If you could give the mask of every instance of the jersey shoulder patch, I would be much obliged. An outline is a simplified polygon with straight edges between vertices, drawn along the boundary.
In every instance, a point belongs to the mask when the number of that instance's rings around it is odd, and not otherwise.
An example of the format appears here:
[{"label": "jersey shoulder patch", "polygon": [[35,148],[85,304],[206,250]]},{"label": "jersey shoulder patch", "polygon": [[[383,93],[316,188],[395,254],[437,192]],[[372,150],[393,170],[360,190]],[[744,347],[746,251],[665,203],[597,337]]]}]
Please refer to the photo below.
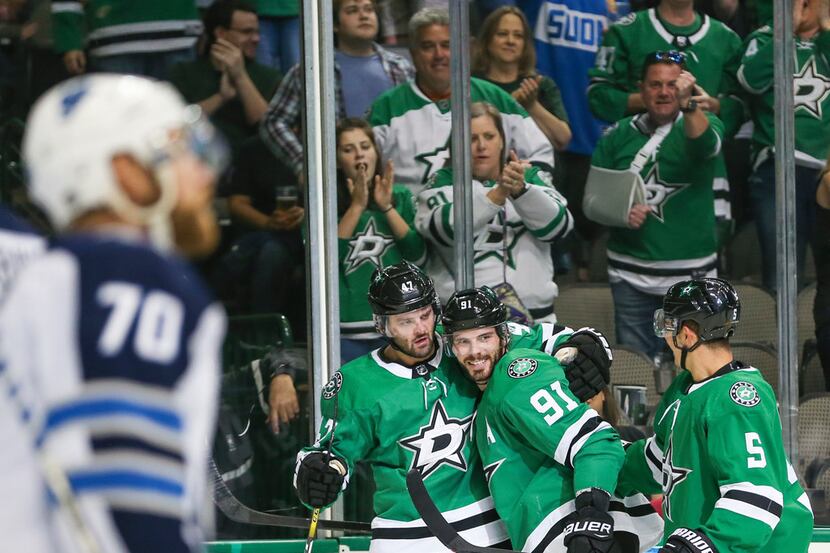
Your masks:
[{"label": "jersey shoulder patch", "polygon": [[337,371],[331,378],[323,388],[322,393],[323,398],[327,400],[331,399],[336,396],[342,387],[343,381],[343,376],[341,371]]},{"label": "jersey shoulder patch", "polygon": [[753,407],[759,404],[761,400],[760,394],[754,385],[747,381],[742,380],[734,383],[730,388],[729,395],[732,401],[739,405],[746,407]]},{"label": "jersey shoulder patch", "polygon": [[614,25],[627,26],[633,23],[637,18],[637,12],[632,11],[621,18],[614,22]]},{"label": "jersey shoulder patch", "polygon": [[527,377],[533,374],[539,366],[536,360],[528,357],[521,357],[514,360],[508,365],[507,372],[508,376],[519,379]]}]

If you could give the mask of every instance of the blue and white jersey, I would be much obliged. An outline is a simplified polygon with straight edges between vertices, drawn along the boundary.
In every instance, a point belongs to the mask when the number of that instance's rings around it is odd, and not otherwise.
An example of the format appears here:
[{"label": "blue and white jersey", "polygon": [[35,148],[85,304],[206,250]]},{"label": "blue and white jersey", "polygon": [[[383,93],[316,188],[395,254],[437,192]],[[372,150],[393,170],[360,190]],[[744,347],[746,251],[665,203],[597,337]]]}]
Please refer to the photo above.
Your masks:
[{"label": "blue and white jersey", "polygon": [[527,15],[533,35],[537,56],[537,70],[555,81],[559,87],[573,134],[572,139],[567,150],[576,153],[590,155],[607,124],[595,118],[590,110],[587,98],[588,70],[594,66],[596,54],[601,45],[604,31],[610,24],[606,0],[521,0],[517,3]]},{"label": "blue and white jersey", "polygon": [[4,205],[0,205],[0,306],[7,294],[14,277],[28,260],[44,251],[46,244],[45,239],[37,234],[35,230],[17,216]]},{"label": "blue and white jersey", "polygon": [[[0,512],[0,535],[10,550],[40,553],[32,544],[50,533],[58,551],[76,551],[70,544],[77,527],[45,490],[43,467],[50,462],[60,467],[67,479],[84,520],[104,552],[113,553],[148,551],[174,553],[200,550],[210,512],[206,468],[214,426],[220,374],[220,354],[226,319],[196,274],[184,262],[127,239],[78,234],[56,240],[49,252],[30,262],[23,268],[0,316],[0,404],[7,405],[1,416],[17,415],[14,420],[0,420],[0,440],[14,455],[0,455],[0,495],[24,506],[8,518]],[[29,460],[29,467],[11,465]],[[45,510],[50,516],[33,518]]]}]

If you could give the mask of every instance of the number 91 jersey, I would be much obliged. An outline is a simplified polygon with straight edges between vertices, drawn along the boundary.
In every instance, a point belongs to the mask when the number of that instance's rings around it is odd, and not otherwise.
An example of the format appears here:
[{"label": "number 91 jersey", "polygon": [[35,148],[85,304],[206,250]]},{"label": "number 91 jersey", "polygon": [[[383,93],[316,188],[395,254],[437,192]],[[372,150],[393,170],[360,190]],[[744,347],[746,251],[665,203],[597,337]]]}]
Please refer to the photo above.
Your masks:
[{"label": "number 91 jersey", "polygon": [[813,518],[809,502],[784,451],[775,394],[756,368],[733,362],[705,380],[696,383],[685,370],[678,376],[664,395],[656,412],[654,437],[634,443],[627,449],[626,461],[620,476],[620,488],[631,486],[645,493],[662,491],[666,536],[680,528],[702,531],[720,551],[788,552],[799,553],[807,551],[812,533]]},{"label": "number 91 jersey", "polygon": [[7,449],[0,457],[0,492],[25,506],[0,519],[0,535],[13,535],[8,549],[39,553],[40,549],[15,545],[15,531],[30,536],[54,534],[57,544],[48,550],[74,550],[64,541],[65,510],[46,502],[42,484],[23,487],[16,482],[21,467],[12,466],[13,458],[36,467],[35,458],[46,456],[66,475],[74,500],[103,552],[160,551],[179,553],[200,550],[204,537],[194,523],[205,523],[205,473],[216,413],[220,357],[226,317],[193,271],[181,259],[156,251],[137,241],[92,235],[58,238],[50,251],[28,263],[17,278],[0,317],[0,402],[5,402],[0,438]]}]

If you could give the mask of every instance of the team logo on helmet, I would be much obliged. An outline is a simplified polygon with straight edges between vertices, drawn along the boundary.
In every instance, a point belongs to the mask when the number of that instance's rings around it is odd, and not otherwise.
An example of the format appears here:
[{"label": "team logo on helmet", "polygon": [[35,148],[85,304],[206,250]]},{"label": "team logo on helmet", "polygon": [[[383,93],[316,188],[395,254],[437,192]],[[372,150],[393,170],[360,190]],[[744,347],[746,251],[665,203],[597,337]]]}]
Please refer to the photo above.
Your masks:
[{"label": "team logo on helmet", "polygon": [[342,386],[343,378],[341,372],[337,371],[328,382],[324,387],[322,393],[323,398],[328,400],[334,397],[340,390]]},{"label": "team logo on helmet", "polygon": [[524,378],[529,376],[534,373],[538,365],[536,360],[529,358],[519,358],[510,363],[507,370],[509,376],[513,378]]},{"label": "team logo on helmet", "polygon": [[745,381],[742,381],[734,383],[730,390],[730,397],[737,404],[748,407],[752,407],[760,403],[761,399],[754,385]]}]

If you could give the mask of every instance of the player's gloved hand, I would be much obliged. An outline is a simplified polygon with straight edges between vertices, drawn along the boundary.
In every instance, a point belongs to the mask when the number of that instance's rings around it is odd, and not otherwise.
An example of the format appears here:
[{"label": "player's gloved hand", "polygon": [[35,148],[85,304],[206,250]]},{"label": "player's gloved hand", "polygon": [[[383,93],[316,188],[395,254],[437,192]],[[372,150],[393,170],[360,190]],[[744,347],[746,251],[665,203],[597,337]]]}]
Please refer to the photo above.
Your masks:
[{"label": "player's gloved hand", "polygon": [[299,461],[296,468],[294,483],[298,497],[302,503],[312,508],[321,508],[329,505],[335,501],[341,489],[346,473],[346,464],[335,456],[331,456],[327,462],[325,452],[313,452],[308,454]]},{"label": "player's gloved hand", "polygon": [[575,498],[576,509],[571,522],[563,529],[564,541],[568,553],[615,553],[620,550],[613,540],[614,521],[608,512],[610,497],[608,493],[598,488],[592,488],[581,493]]},{"label": "player's gloved hand", "polygon": [[704,533],[698,530],[693,530],[685,528],[677,528],[669,537],[666,542],[660,549],[658,553],[696,553],[705,552],[718,553],[718,549],[715,546]]},{"label": "player's gloved hand", "polygon": [[613,358],[611,349],[605,336],[595,329],[587,327],[583,327],[574,332],[569,339],[554,350],[553,355],[563,348],[576,348],[576,355],[570,362],[563,363],[572,393],[581,401],[585,401],[602,391],[608,384],[610,380],[610,368]]}]

